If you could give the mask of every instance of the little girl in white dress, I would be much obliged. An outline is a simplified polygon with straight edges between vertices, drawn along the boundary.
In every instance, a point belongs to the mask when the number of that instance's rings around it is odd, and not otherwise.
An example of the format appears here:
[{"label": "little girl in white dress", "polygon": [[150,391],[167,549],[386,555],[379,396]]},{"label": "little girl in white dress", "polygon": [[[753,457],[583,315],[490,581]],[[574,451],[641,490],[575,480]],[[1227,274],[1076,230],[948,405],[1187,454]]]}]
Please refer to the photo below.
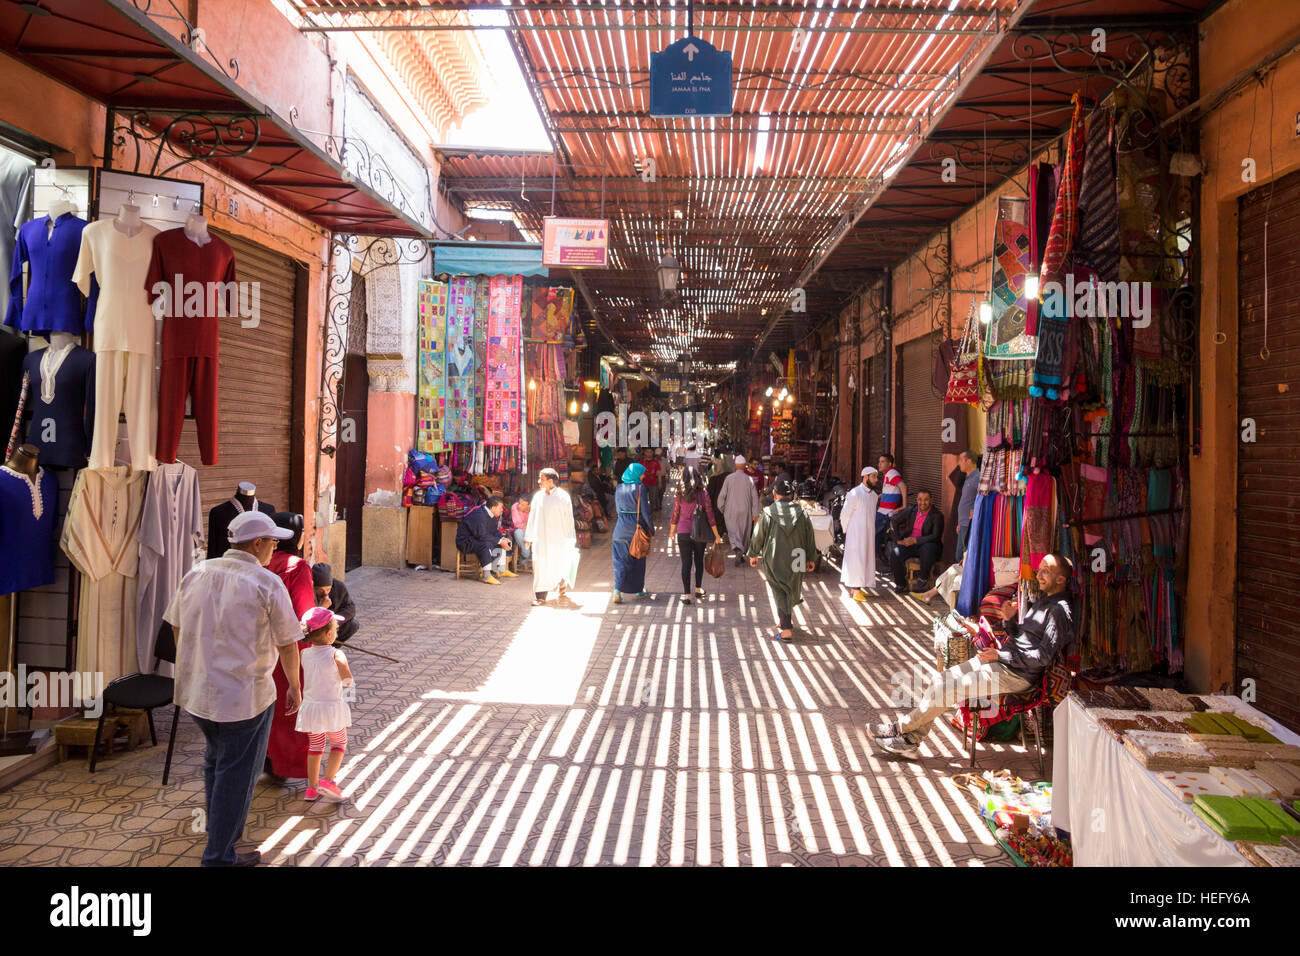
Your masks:
[{"label": "little girl in white dress", "polygon": [[[346,729],[351,723],[350,709],[343,695],[343,689],[354,682],[344,652],[334,646],[338,625],[344,618],[319,605],[304,613],[299,623],[312,646],[302,651],[301,660],[304,681],[301,707],[297,715],[296,729],[309,735],[307,762],[308,780],[305,799],[312,802],[321,797],[335,803],[345,798],[334,779],[338,772],[346,749]],[[327,740],[330,748],[325,777],[320,778],[320,767]]]}]

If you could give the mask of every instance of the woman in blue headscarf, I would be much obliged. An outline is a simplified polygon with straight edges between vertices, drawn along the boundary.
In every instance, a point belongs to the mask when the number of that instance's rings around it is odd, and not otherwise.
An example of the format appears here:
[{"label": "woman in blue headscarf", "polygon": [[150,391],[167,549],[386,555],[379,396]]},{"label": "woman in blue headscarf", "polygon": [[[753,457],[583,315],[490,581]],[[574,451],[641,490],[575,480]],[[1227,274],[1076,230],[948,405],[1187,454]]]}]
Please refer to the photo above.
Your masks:
[{"label": "woman in blue headscarf", "polygon": [[652,536],[655,532],[652,517],[652,494],[641,482],[646,467],[639,462],[634,462],[625,469],[615,493],[615,505],[617,520],[611,543],[614,578],[613,603],[621,603],[624,592],[644,597],[646,558],[634,558],[628,551],[638,523]]}]

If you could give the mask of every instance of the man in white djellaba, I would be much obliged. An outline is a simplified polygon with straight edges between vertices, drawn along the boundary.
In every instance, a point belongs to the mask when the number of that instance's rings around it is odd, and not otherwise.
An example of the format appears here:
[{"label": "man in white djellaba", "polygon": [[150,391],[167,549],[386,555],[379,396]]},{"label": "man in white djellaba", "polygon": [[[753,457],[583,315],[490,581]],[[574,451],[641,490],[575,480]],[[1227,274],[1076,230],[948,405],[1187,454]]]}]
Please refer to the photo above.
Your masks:
[{"label": "man in white djellaba", "polygon": [[853,599],[862,602],[867,600],[866,588],[874,589],[876,584],[875,518],[880,496],[872,487],[873,477],[879,473],[875,467],[865,466],[861,473],[861,483],[847,494],[840,516],[840,521],[845,533],[845,540],[841,583],[852,590]]},{"label": "man in white djellaba", "polygon": [[558,588],[561,598],[576,571],[577,544],[571,499],[568,493],[558,486],[558,472],[547,467],[538,473],[539,490],[531,498],[529,515],[524,537],[533,555],[533,588],[535,596],[533,606],[544,605],[550,591]]}]

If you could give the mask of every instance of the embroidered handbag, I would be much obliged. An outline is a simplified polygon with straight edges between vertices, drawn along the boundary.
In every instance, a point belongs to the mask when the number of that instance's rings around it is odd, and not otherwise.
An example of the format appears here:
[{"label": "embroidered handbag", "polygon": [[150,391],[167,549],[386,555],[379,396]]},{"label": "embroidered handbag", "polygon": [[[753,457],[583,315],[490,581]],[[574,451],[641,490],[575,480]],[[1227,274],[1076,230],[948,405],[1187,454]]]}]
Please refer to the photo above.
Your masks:
[{"label": "embroidered handbag", "polygon": [[633,537],[628,548],[630,556],[636,559],[645,558],[651,552],[651,538],[641,523],[640,518],[641,514],[640,509],[641,494],[644,486],[638,486],[637,501],[636,526]]},{"label": "embroidered handbag", "polygon": [[974,327],[978,324],[975,315],[975,306],[973,301],[965,329],[950,371],[945,398],[945,403],[958,403],[978,406],[982,404],[980,377],[980,348],[979,337],[974,334]]}]

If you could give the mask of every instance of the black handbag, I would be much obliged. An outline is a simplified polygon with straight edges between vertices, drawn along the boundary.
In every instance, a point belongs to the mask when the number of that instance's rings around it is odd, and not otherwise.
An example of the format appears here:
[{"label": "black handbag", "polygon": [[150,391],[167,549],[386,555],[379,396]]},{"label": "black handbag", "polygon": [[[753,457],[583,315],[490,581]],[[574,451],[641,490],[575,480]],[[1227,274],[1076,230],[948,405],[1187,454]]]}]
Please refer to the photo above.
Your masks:
[{"label": "black handbag", "polygon": [[703,503],[697,500],[695,509],[692,519],[691,540],[697,543],[711,543],[715,537],[711,526],[708,522]]}]

